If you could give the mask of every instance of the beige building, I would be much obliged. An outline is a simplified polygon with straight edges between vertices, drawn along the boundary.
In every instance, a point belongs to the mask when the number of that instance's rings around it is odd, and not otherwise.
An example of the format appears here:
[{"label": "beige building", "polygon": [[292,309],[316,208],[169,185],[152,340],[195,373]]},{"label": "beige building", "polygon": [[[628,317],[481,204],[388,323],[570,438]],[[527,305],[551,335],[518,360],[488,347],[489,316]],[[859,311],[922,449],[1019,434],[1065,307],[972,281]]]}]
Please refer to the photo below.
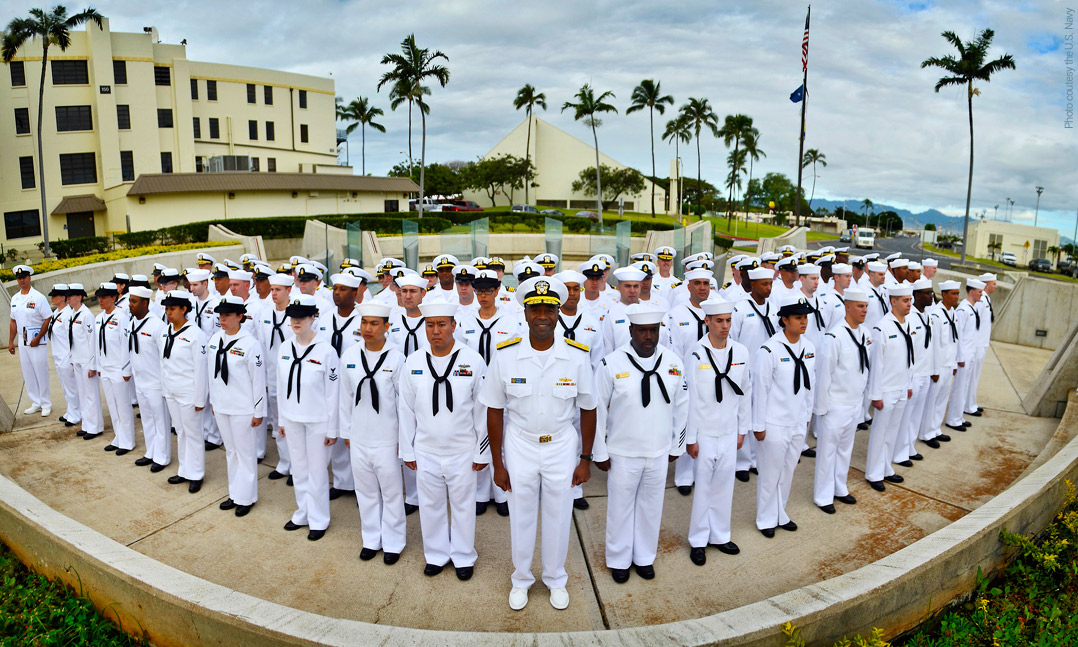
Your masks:
[{"label": "beige building", "polygon": [[[43,118],[43,142],[50,240],[147,229],[234,214],[265,216],[298,215],[407,208],[407,186],[351,176],[351,167],[338,167],[333,79],[270,70],[187,60],[185,46],[159,43],[156,28],[142,33],[111,33],[106,19],[101,30],[92,24],[71,34],[72,43],[65,52],[50,48]],[[3,246],[33,249],[42,239],[36,133],[41,56],[39,41],[26,43],[10,64],[0,66],[0,133],[0,210],[4,215]],[[208,184],[188,178],[238,170]],[[264,176],[276,173],[280,177],[262,182],[235,176]],[[302,178],[312,174],[332,174],[332,180]],[[153,188],[132,193],[136,185]]]},{"label": "beige building", "polygon": [[[595,166],[595,150],[593,144],[585,142],[533,115],[531,119],[531,135],[529,155],[537,171],[534,180],[539,186],[529,189],[529,201],[541,208],[565,208],[594,210],[597,204],[594,193],[573,192],[571,187],[581,171]],[[528,121],[526,118],[486,154],[483,159],[509,154],[523,158],[528,137]],[[645,178],[645,191],[635,195],[622,194],[626,211],[650,212],[649,202],[651,198],[652,182]],[[661,185],[655,185],[655,212],[662,213],[667,212],[666,191]],[[464,197],[485,206],[490,204],[490,197],[484,191],[466,191]],[[600,164],[622,170],[627,166],[602,153],[602,147],[600,142]],[[521,189],[515,191],[513,197],[515,202],[522,204],[524,193]],[[508,198],[499,195],[503,205]]]},{"label": "beige building", "polygon": [[[1054,256],[1048,253],[1048,247],[1058,247],[1060,243],[1060,235],[1057,229],[993,220],[970,220],[968,231],[966,255],[981,258],[989,258],[994,254],[997,258],[1001,252],[1010,252],[1014,254],[1020,267],[1035,259],[1042,258],[1055,262]],[[994,243],[999,243],[1001,247],[988,247]]]}]

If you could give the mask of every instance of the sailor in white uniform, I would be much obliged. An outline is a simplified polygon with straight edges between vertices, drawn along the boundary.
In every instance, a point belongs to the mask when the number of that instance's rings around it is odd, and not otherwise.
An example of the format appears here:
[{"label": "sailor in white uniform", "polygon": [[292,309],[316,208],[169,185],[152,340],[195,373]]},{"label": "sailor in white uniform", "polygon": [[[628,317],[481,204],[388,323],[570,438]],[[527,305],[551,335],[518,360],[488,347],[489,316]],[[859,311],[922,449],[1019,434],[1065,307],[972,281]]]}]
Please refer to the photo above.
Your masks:
[{"label": "sailor in white uniform", "polygon": [[162,385],[171,420],[177,434],[178,473],[167,480],[171,484],[189,483],[189,492],[195,493],[200,490],[205,472],[205,448],[203,418],[208,401],[208,381],[206,363],[206,338],[200,329],[186,319],[192,307],[190,293],[183,291],[171,291],[160,301],[168,321],[160,337]]},{"label": "sailor in white uniform", "polygon": [[71,364],[68,334],[72,312],[67,305],[67,296],[68,286],[63,283],[54,283],[48,295],[54,312],[38,333],[38,344],[43,338],[51,349],[54,365],[63,391],[67,411],[59,418],[68,428],[80,423],[81,417],[77,382],[74,370]]},{"label": "sailor in white uniform", "polygon": [[611,303],[609,299],[605,298],[599,288],[604,284],[605,273],[602,261],[587,261],[578,265],[577,269],[586,279],[582,286],[583,292],[577,306],[580,310],[589,314],[601,323],[609,312]]},{"label": "sailor in white uniform", "polygon": [[629,342],[629,320],[625,313],[627,307],[639,302],[640,285],[646,275],[643,271],[632,267],[622,267],[613,272],[618,281],[617,293],[619,294],[619,300],[611,304],[608,312],[602,323],[604,343],[605,347],[612,350],[619,348]]},{"label": "sailor in white uniform", "polygon": [[556,255],[551,253],[544,253],[535,257],[532,261],[543,267],[543,276],[554,276],[558,271],[560,258]]},{"label": "sailor in white uniform", "polygon": [[171,461],[172,445],[170,431],[171,423],[163,391],[160,342],[167,325],[148,311],[154,294],[148,287],[137,285],[129,288],[130,329],[128,340],[133,382],[139,405],[140,418],[145,446],[145,454],[134,461],[137,466],[149,466],[152,473],[162,471]]},{"label": "sailor in white uniform", "polygon": [[450,254],[443,254],[436,257],[433,262],[434,267],[437,274],[437,281],[424,299],[427,303],[438,301],[449,303],[458,303],[459,297],[455,288],[454,275],[454,268],[460,264],[457,258]]},{"label": "sailor in white uniform", "polygon": [[912,369],[915,357],[914,343],[909,318],[912,301],[912,289],[907,285],[896,285],[888,291],[890,303],[889,313],[878,320],[872,327],[871,369],[866,391],[875,413],[868,444],[865,477],[873,489],[881,492],[885,490],[883,482],[900,483],[905,479],[893,471],[892,460],[903,412],[912,394]]},{"label": "sailor in white uniform", "polygon": [[[278,273],[270,276],[272,308],[267,308],[262,311],[262,321],[263,331],[261,337],[264,342],[268,357],[275,360],[283,344],[291,340],[295,336],[286,311],[291,299],[290,293],[294,280],[290,273]],[[288,477],[287,485],[293,485],[287,439],[279,433],[279,419],[276,375],[271,367],[267,364],[267,426],[275,442],[278,453],[278,463],[267,476],[270,481]]]},{"label": "sailor in white uniform", "polygon": [[455,288],[457,296],[457,302],[461,310],[478,310],[479,304],[475,297],[473,282],[479,271],[474,266],[466,265],[459,265],[453,268]]},{"label": "sailor in white uniform", "polygon": [[38,337],[38,333],[48,322],[52,314],[48,299],[31,285],[32,268],[26,265],[18,265],[13,269],[19,289],[10,299],[10,329],[8,347],[9,353],[14,355],[18,351],[24,383],[31,406],[23,412],[27,415],[40,412],[42,417],[48,417],[52,410],[48,364],[48,339]]},{"label": "sailor in white uniform", "polygon": [[919,439],[932,449],[938,449],[941,442],[950,442],[950,436],[942,433],[941,428],[944,422],[953,382],[957,369],[957,354],[959,340],[954,308],[958,305],[960,298],[959,292],[961,285],[958,281],[949,280],[939,282],[941,300],[927,309],[933,325],[932,354],[932,369],[923,419],[919,434]]},{"label": "sailor in white uniform", "polygon": [[[750,296],[737,302],[733,314],[730,338],[744,345],[749,353],[751,370],[758,355],[757,351],[779,331],[777,311],[769,299],[774,282],[771,270],[764,268],[748,269],[748,277]],[[749,436],[738,451],[736,477],[739,481],[748,482],[751,472],[757,469],[756,450],[756,435]]]},{"label": "sailor in white uniform", "polygon": [[116,307],[116,300],[120,297],[114,282],[101,283],[95,294],[103,311],[96,317],[95,326],[97,357],[102,386],[108,406],[115,439],[105,447],[105,451],[114,451],[119,455],[125,455],[135,447],[134,418],[127,386],[132,376],[129,349],[129,319],[127,313]]},{"label": "sailor in white uniform", "polygon": [[987,351],[991,341],[991,331],[994,320],[994,311],[992,307],[991,296],[997,288],[997,275],[990,273],[986,273],[976,277],[985,284],[981,298],[976,305],[979,311],[982,324],[979,330],[979,349],[976,354],[971,372],[969,388],[964,411],[970,416],[979,417],[984,409],[977,404],[977,392]]},{"label": "sailor in white uniform", "polygon": [[977,357],[982,350],[981,328],[987,325],[978,305],[981,301],[986,284],[979,279],[970,278],[966,279],[966,296],[955,309],[954,318],[958,333],[957,362],[957,370],[952,387],[952,392],[947,411],[946,427],[958,431],[963,431],[972,424],[962,417],[967,413],[968,395],[975,374]]},{"label": "sailor in white uniform", "polygon": [[920,461],[924,457],[917,451],[916,444],[922,423],[934,366],[933,350],[933,338],[943,332],[936,329],[928,310],[933,305],[935,297],[931,280],[921,279],[910,283],[913,294],[913,306],[908,317],[914,344],[914,361],[911,371],[912,393],[904,412],[892,461],[905,467],[913,467],[912,461]]},{"label": "sailor in white uniform", "polygon": [[667,246],[663,246],[655,249],[656,264],[658,268],[658,273],[653,278],[653,286],[658,289],[662,293],[667,293],[675,287],[680,281],[677,276],[673,274],[672,270],[677,253],[673,247]]}]

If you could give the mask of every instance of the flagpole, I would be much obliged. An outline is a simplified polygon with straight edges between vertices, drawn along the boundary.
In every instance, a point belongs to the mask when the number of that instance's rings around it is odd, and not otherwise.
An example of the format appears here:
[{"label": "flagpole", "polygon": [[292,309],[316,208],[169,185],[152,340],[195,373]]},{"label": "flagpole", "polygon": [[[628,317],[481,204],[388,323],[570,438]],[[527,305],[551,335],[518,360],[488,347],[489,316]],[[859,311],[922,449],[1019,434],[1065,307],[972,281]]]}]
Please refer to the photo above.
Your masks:
[{"label": "flagpole", "polygon": [[802,105],[800,121],[799,144],[799,152],[797,162],[798,173],[797,178],[797,185],[795,209],[795,224],[800,227],[801,221],[802,183],[803,166],[802,162],[804,154],[805,130],[805,123],[808,92],[807,87],[807,48],[808,30],[811,13],[811,5],[809,5],[806,20],[806,30],[804,38],[805,42],[803,47],[804,51],[805,63],[803,67]]}]

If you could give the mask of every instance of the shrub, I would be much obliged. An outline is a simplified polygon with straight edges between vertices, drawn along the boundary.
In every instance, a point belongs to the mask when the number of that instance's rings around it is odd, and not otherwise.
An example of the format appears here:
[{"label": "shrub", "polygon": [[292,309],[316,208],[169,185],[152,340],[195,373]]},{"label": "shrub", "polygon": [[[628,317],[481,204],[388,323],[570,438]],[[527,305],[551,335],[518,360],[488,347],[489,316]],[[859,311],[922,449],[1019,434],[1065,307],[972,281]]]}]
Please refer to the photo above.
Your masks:
[{"label": "shrub", "polygon": [[151,246],[157,243],[158,237],[158,231],[140,231],[130,233],[118,234],[115,238],[118,243],[126,249],[132,249],[142,247]]},{"label": "shrub", "polygon": [[[126,250],[121,250],[72,258],[44,260],[32,266],[36,274],[46,273],[51,271],[95,263],[169,252],[210,247],[235,245],[233,241],[215,241],[171,246],[152,246]],[[9,281],[15,278],[12,271],[0,268],[0,281]]]},{"label": "shrub", "polygon": [[82,238],[63,239],[50,242],[51,251],[60,259],[64,259],[82,256],[93,253],[104,253],[109,251],[109,240],[105,237],[86,237]]}]

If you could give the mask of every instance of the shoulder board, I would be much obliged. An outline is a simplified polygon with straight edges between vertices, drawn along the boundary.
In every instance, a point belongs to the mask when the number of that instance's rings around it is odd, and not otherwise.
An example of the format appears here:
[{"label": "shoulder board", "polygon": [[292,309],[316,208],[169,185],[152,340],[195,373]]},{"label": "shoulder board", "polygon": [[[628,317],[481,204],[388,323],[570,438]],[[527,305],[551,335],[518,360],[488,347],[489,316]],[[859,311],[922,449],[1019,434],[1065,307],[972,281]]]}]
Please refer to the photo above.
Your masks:
[{"label": "shoulder board", "polygon": [[732,284],[732,281],[728,281],[722,285],[721,289],[725,289],[729,288]]},{"label": "shoulder board", "polygon": [[828,331],[825,335],[830,337],[835,338],[835,335],[829,332]]},{"label": "shoulder board", "polygon": [[586,345],[571,339],[565,338],[565,342],[569,345],[584,351],[590,351],[590,347]]},{"label": "shoulder board", "polygon": [[676,281],[671,284],[671,288],[675,288],[681,285],[684,282],[679,280],[680,281]]},{"label": "shoulder board", "polygon": [[496,347],[499,350],[513,345],[518,343],[522,341],[522,337],[514,337],[514,338],[507,340],[497,344]]},{"label": "shoulder board", "polygon": [[509,292],[515,292],[516,288],[514,287],[508,286],[510,287],[506,287],[506,291]]},{"label": "shoulder board", "polygon": [[428,286],[426,289],[427,292],[432,291],[434,288],[434,286]]}]

